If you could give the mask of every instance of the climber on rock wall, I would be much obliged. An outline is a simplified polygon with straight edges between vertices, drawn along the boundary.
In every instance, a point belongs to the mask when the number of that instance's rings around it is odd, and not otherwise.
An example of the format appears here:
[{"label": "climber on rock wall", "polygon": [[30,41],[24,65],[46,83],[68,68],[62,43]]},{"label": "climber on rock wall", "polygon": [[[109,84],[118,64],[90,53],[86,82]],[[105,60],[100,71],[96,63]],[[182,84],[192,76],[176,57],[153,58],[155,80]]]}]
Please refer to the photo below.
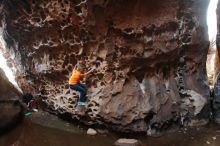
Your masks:
[{"label": "climber on rock wall", "polygon": [[85,73],[85,65],[84,61],[80,60],[75,67],[72,72],[72,74],[70,78],[69,79],[69,88],[80,92],[80,94],[79,101],[77,105],[77,109],[76,109],[78,113],[78,114],[83,115],[85,114],[85,105],[87,98],[87,92],[86,85],[79,82],[85,77],[85,76],[92,72],[95,68],[93,68],[89,71]]}]

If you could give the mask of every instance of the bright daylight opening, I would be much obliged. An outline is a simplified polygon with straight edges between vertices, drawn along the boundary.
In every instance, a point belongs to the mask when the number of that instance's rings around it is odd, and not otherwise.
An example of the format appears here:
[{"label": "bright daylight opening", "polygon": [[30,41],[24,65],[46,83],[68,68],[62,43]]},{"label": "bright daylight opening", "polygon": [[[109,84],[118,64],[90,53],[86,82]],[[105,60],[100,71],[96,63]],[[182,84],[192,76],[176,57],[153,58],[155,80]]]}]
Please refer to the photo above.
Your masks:
[{"label": "bright daylight opening", "polygon": [[[15,77],[11,69],[8,67],[7,62],[2,53],[2,51],[0,51],[0,63],[1,61],[0,65],[0,69],[1,67],[4,71],[9,81],[21,92],[22,92],[22,91],[19,87],[15,79]],[[0,36],[0,50],[3,49],[5,49],[5,46],[2,36]]]},{"label": "bright daylight opening", "polygon": [[215,59],[217,51],[216,46],[216,42],[217,26],[217,22],[216,11],[218,0],[210,0],[209,7],[208,5],[207,18],[208,32],[209,36],[210,44],[208,53],[207,58],[206,66],[208,78],[209,80],[209,84],[212,86],[214,82],[215,74]]}]

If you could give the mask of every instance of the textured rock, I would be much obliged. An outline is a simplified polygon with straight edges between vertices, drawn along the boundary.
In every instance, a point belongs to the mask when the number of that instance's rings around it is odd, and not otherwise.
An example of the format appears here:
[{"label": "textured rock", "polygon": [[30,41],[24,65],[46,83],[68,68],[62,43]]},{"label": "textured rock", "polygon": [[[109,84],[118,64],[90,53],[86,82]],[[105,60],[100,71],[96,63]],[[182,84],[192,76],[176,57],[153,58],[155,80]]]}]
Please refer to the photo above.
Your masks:
[{"label": "textured rock", "polygon": [[85,59],[88,70],[96,65],[96,71],[89,75],[85,81],[91,94],[87,106],[87,117],[79,120],[86,124],[102,124],[108,127],[125,132],[160,131],[164,130],[174,124],[181,125],[193,125],[194,121],[208,121],[210,107],[208,82],[205,67],[206,58],[209,46],[206,21],[206,11],[209,1],[199,0],[192,0],[184,1],[168,0],[164,1],[158,0],[87,0],[83,1],[77,0],[3,0],[1,4],[1,28],[5,43],[8,48],[3,50],[10,64],[15,70],[18,82],[24,92],[33,92],[41,96],[49,108],[60,114],[70,114],[73,119],[79,119],[75,111],[78,94],[67,89],[68,78],[79,58]]},{"label": "textured rock", "polygon": [[11,128],[16,125],[19,120],[21,119],[22,115],[22,108],[20,102],[17,100],[19,100],[19,96],[21,96],[21,95],[17,89],[9,82],[2,69],[0,69],[0,108],[0,134],[6,130],[7,130],[10,128]]},{"label": "textured rock", "polygon": [[217,53],[216,57],[217,56],[215,60],[215,72],[216,78],[214,86],[214,93],[213,104],[213,108],[214,118],[216,122],[220,124],[220,92],[219,94],[220,90],[220,77],[219,73],[220,69],[218,68],[220,68],[219,59],[219,53],[218,53],[220,50],[220,24],[219,26],[220,22],[220,2],[218,2],[216,14],[217,14],[217,34],[216,41],[217,49]]},{"label": "textured rock", "polygon": [[213,103],[213,107],[214,113],[213,111],[214,117],[215,122],[220,124],[220,75],[219,73],[216,79],[216,81],[214,87],[214,94]]}]

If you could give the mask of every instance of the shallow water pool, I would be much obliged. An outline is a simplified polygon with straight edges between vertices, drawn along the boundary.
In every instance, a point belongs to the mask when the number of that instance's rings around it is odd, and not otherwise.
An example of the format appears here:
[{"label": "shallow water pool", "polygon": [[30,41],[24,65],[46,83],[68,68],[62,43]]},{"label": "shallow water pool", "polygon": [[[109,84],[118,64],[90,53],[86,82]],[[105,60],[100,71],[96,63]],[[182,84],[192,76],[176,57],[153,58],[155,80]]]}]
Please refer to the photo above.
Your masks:
[{"label": "shallow water pool", "polygon": [[[110,133],[104,134],[100,134],[96,136],[92,136],[86,135],[86,129],[79,126],[74,125],[56,117],[57,116],[50,115],[46,113],[42,114],[34,114],[29,117],[26,117],[24,121],[20,124],[15,129],[0,137],[0,146],[114,146],[114,142],[119,138],[124,137],[116,134]],[[220,131],[218,126],[211,124],[205,127],[189,128],[183,128],[179,130],[174,132],[170,132],[162,136],[156,138],[144,136],[138,137],[134,135],[134,138],[138,139],[146,146],[220,146]]]}]

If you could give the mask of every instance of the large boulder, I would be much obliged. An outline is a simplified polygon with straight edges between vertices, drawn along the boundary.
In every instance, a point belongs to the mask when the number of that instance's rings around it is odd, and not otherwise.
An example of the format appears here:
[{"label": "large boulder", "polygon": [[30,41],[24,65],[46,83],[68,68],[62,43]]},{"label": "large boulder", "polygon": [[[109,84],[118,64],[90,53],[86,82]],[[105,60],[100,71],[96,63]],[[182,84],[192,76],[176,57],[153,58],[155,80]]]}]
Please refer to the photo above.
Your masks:
[{"label": "large boulder", "polygon": [[12,83],[10,83],[2,69],[0,69],[0,108],[0,133],[4,132],[9,129],[13,127],[22,119],[22,115],[23,109],[20,103],[20,100],[21,94],[18,89],[16,89]]},{"label": "large boulder", "polygon": [[87,77],[86,83],[90,94],[87,106],[87,117],[80,119],[86,124],[101,124],[123,132],[146,132],[161,131],[168,128],[172,125],[199,125],[207,123],[209,118],[210,102],[209,89],[205,66],[209,43],[208,38],[206,20],[206,12],[209,0],[189,0],[185,1],[169,0],[164,1],[159,0],[74,0],[3,0],[1,4],[1,28],[5,44],[7,48],[2,50],[7,58],[10,64],[15,70],[18,82],[24,92],[32,92],[41,96],[50,109],[59,114],[68,114],[74,119],[78,119],[75,109],[79,93],[71,92],[67,88],[68,79],[78,59],[83,58],[86,62],[87,70],[96,65],[96,71]]}]

